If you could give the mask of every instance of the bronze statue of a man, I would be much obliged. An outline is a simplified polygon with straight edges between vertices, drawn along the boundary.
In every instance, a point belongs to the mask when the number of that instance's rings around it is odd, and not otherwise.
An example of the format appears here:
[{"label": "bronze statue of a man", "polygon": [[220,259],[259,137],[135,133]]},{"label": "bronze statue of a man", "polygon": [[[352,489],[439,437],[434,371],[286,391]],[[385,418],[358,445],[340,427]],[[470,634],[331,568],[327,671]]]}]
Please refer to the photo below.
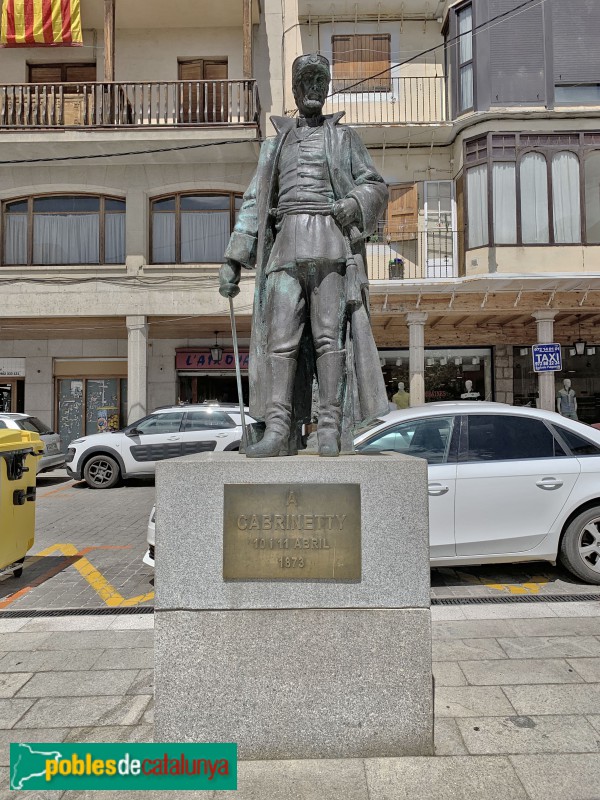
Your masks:
[{"label": "bronze statue of a man", "polygon": [[267,425],[262,440],[247,448],[247,457],[269,457],[292,452],[298,424],[310,421],[312,381],[316,371],[319,389],[318,446],[320,456],[339,456],[342,429],[349,433],[344,442],[351,445],[351,431],[355,425],[387,412],[388,404],[377,352],[370,327],[364,241],[372,234],[387,204],[388,190],[358,135],[350,127],[338,124],[343,114],[321,115],[330,84],[330,63],[320,54],[298,56],[292,67],[293,92],[299,112],[299,118],[272,117],[278,135],[263,142],[256,173],[245,195],[240,213],[225,254],[226,261],[220,271],[220,294],[232,298],[238,293],[241,268],[257,267],[249,364],[250,414]]}]

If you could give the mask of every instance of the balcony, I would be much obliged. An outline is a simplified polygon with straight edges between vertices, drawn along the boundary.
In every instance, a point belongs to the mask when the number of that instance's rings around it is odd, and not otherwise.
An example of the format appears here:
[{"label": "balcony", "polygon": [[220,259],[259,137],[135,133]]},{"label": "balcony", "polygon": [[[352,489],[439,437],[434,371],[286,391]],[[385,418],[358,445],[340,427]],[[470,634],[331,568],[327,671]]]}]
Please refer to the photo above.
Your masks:
[{"label": "balcony", "polygon": [[256,80],[240,80],[167,81],[163,82],[116,82],[69,84],[18,84],[0,85],[0,130],[26,129],[83,128],[87,129],[126,128],[154,129],[164,127],[179,127],[194,128],[236,126],[255,126],[258,130],[260,109]]},{"label": "balcony", "polygon": [[433,228],[429,230],[409,231],[392,231],[382,221],[379,225],[380,233],[372,237],[367,243],[366,249],[368,268],[368,276],[371,281],[420,280],[457,277],[464,273],[459,267],[460,256],[463,252],[464,231],[453,230],[445,228]]},{"label": "balcony", "polygon": [[334,113],[342,110],[346,111],[343,123],[357,125],[433,124],[446,123],[449,119],[446,97],[445,79],[441,76],[406,77],[388,77],[389,88],[384,91],[362,91],[356,79],[336,79],[334,85],[335,93],[328,100],[325,107],[325,113]]}]

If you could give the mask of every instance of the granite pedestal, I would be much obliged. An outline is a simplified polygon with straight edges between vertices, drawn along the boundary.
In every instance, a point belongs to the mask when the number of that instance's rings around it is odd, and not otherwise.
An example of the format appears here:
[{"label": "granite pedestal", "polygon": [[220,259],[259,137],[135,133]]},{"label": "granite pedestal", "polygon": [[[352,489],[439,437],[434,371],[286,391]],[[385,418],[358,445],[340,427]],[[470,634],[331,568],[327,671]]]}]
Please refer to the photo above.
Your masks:
[{"label": "granite pedestal", "polygon": [[[433,694],[432,690],[427,473],[426,461],[395,455],[355,455],[329,459],[310,456],[253,460],[225,451],[158,463],[157,476],[155,646],[155,741],[234,741],[241,759],[382,757],[433,754]],[[356,484],[360,487],[362,552],[360,581],[304,580],[223,580],[223,497],[225,484]]]}]

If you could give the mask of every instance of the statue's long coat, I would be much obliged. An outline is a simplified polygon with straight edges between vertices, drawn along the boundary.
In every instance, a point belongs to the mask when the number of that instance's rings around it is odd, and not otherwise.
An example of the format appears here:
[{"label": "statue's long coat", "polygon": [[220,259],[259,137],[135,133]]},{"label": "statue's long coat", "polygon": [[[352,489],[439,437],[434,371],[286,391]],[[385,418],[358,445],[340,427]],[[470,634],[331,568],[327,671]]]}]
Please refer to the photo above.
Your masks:
[{"label": "statue's long coat", "polygon": [[[296,123],[296,119],[273,117],[272,121],[278,133],[263,143],[256,172],[248,189],[225,255],[247,268],[257,266],[249,362],[250,412],[257,420],[265,419],[267,326],[266,321],[266,269],[275,237],[274,218],[269,211],[277,206],[277,177],[279,156],[285,139]],[[360,208],[360,221],[349,229],[352,252],[364,255],[364,240],[373,233],[387,203],[388,190],[381,176],[376,172],[366,148],[354,130],[338,124],[343,112],[325,118],[324,122],[326,157],[336,200],[353,196]],[[344,404],[345,428],[387,413],[388,404],[377,351],[371,331],[368,308],[368,290],[363,287],[363,305],[349,313],[351,340],[346,346],[352,354],[348,379],[350,400]],[[315,370],[313,347],[308,323],[300,348],[294,395],[294,417],[297,422],[308,422],[310,417],[312,380]]]}]

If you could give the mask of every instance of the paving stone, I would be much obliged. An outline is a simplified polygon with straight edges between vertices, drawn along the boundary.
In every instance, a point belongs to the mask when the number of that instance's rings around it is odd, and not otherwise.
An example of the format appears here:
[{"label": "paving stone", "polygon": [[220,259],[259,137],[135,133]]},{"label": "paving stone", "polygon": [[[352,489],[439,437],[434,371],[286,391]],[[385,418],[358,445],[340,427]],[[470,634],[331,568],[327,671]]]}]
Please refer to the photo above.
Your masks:
[{"label": "paving stone", "polygon": [[439,718],[435,720],[434,733],[434,750],[436,756],[466,755],[467,751],[458,728],[454,719],[450,718]]},{"label": "paving stone", "polygon": [[[365,764],[370,799],[375,800],[472,800],[476,798],[489,798],[500,797],[512,800],[527,800],[527,796],[508,757],[488,758],[461,756],[449,756],[441,758],[413,757],[397,759],[366,759]],[[310,799],[319,795],[306,795]],[[337,798],[342,794],[330,796]]]},{"label": "paving stone", "polygon": [[28,620],[24,618],[0,618],[0,634],[11,633],[19,630],[23,628],[28,622]]},{"label": "paving stone", "polygon": [[460,606],[432,606],[431,609],[432,621],[450,620],[465,620],[464,609]]},{"label": "paving stone", "polygon": [[30,699],[19,699],[11,698],[9,699],[0,699],[0,729],[7,729],[12,728],[31,707],[35,701]]},{"label": "paving stone", "polygon": [[20,688],[32,677],[33,673],[27,672],[21,673],[14,673],[0,674],[0,698],[8,698],[13,697]]},{"label": "paving stone", "polygon": [[477,638],[478,639],[440,640],[434,640],[432,644],[432,656],[434,661],[454,661],[484,659],[506,659],[506,654],[499,646],[495,639]]},{"label": "paving stone", "polygon": [[[38,649],[61,650],[84,649],[119,649],[137,647],[153,647],[153,631],[124,631],[100,630],[98,631],[60,631],[51,633],[37,645]],[[19,632],[13,635],[16,636],[26,635]],[[9,648],[2,649],[19,649],[15,647]],[[20,649],[31,649],[26,647]]]},{"label": "paving stone", "polygon": [[0,673],[29,671],[30,672],[76,670],[89,669],[99,658],[102,654],[103,650],[74,650],[44,651],[31,652],[21,651],[7,653],[0,658]]},{"label": "paving stone", "polygon": [[69,631],[102,630],[110,628],[115,618],[108,616],[80,615],[71,616],[35,618],[28,621],[24,629],[25,632],[46,631],[52,632],[65,631]]},{"label": "paving stone", "polygon": [[32,632],[26,632],[22,630],[18,630],[14,632],[4,633],[0,636],[0,651],[9,651],[24,650],[31,651],[39,648],[51,638],[51,633],[42,631]]},{"label": "paving stone", "polygon": [[519,686],[508,686],[503,689],[518,715],[572,714],[586,714],[593,710],[600,710],[600,684],[586,684],[568,685],[561,684],[557,685]]},{"label": "paving stone", "polygon": [[[269,761],[267,769],[264,762],[238,762],[238,789],[235,793],[235,800],[308,800],[327,800],[335,798],[344,798],[344,800],[368,800],[369,796],[362,759],[312,760]],[[231,800],[232,792],[217,791],[214,796],[215,800]]]},{"label": "paving stone", "polygon": [[152,695],[154,691],[154,669],[141,669],[137,674],[132,684],[127,691],[128,694],[147,694]]},{"label": "paving stone", "polygon": [[583,657],[588,656],[593,657],[600,656],[600,640],[592,636],[584,636],[568,635],[570,636],[502,638],[498,638],[498,643],[510,658],[554,658]]},{"label": "paving stone", "polygon": [[586,682],[596,683],[600,683],[600,658],[568,658],[568,662]]},{"label": "paving stone", "polygon": [[511,624],[515,633],[498,634],[498,636],[520,636],[524,637],[537,636],[589,636],[600,635],[600,617],[567,618],[563,617],[542,619],[528,619],[512,620]]},{"label": "paving stone", "polygon": [[498,637],[518,636],[516,625],[521,620],[493,619],[481,619],[469,620],[463,619],[451,621],[434,622],[432,629],[433,640],[458,639],[494,639]]},{"label": "paving stone", "polygon": [[557,616],[554,609],[554,605],[559,605],[558,603],[544,604],[513,603],[515,604],[489,605],[463,606],[465,619],[507,619],[530,618],[538,618],[553,617]]},{"label": "paving stone", "polygon": [[105,650],[93,665],[93,670],[100,670],[107,669],[111,670],[122,669],[150,669],[154,667],[154,652],[153,648],[137,648],[133,647],[128,649],[121,648],[110,650]]},{"label": "paving stone", "polygon": [[[38,699],[18,723],[18,728],[47,727],[52,723],[61,727],[76,727],[87,726],[91,724],[99,726],[128,725],[138,724],[151,698],[146,695],[130,695],[128,696],[98,696],[79,698],[65,698],[55,697]],[[3,702],[15,702],[32,703],[29,700]]]},{"label": "paving stone", "polygon": [[557,602],[552,604],[555,615],[561,617],[600,617],[600,602],[592,601],[588,602]]},{"label": "paving stone", "polygon": [[118,695],[128,693],[138,673],[134,670],[113,670],[93,670],[37,673],[18,693],[17,697],[79,697],[101,695]]},{"label": "paving stone", "polygon": [[600,757],[596,754],[557,754],[553,755],[511,755],[510,760],[527,792],[530,800],[598,800],[600,796]]},{"label": "paving stone", "polygon": [[598,733],[600,733],[600,714],[595,714],[591,715],[587,714],[586,718]]},{"label": "paving stone", "polygon": [[[149,724],[137,724],[135,725],[96,727],[98,726],[78,727],[67,730],[64,741],[71,742],[153,742],[153,725]],[[137,799],[137,791],[135,796]]]},{"label": "paving stone", "polygon": [[137,630],[150,629],[154,628],[154,614],[137,614],[135,615],[122,615],[114,617],[110,627],[111,630],[128,630],[132,629]]},{"label": "paving stone", "polygon": [[512,659],[505,660],[473,661],[460,661],[461,668],[469,684],[478,685],[501,685],[557,683],[583,683],[584,681],[564,659],[545,659],[541,660],[529,659],[522,660]]},{"label": "paving stone", "polygon": [[514,714],[515,710],[500,687],[492,686],[459,686],[455,687],[436,687],[434,713],[436,717],[475,717],[483,715],[488,716],[502,716]]},{"label": "paving stone", "polygon": [[[10,762],[10,743],[18,741],[29,742],[59,742],[64,741],[69,731],[69,728],[44,728],[42,729],[27,729],[26,733],[18,729],[0,730],[0,766],[9,766]],[[13,799],[20,796],[12,794]]]},{"label": "paving stone", "polygon": [[598,752],[599,746],[595,731],[583,716],[516,716],[506,717],[457,718],[456,721],[469,753],[477,755],[491,754],[552,753],[569,752],[573,753]]},{"label": "paving stone", "polygon": [[450,662],[434,662],[432,665],[432,670],[436,687],[453,686],[459,686],[468,684],[465,677],[458,663]]}]

